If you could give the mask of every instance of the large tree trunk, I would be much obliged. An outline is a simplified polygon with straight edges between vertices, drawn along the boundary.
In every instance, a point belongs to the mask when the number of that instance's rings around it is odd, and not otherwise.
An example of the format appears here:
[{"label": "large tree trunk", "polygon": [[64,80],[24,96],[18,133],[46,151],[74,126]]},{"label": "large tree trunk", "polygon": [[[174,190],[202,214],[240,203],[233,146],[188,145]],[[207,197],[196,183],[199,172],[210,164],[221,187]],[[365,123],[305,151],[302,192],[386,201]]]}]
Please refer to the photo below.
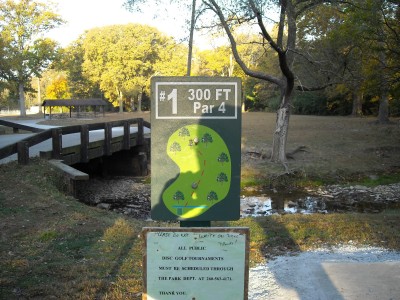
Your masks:
[{"label": "large tree trunk", "polygon": [[142,112],[142,100],[143,92],[140,92],[138,96],[138,112]]},{"label": "large tree trunk", "polygon": [[355,117],[359,117],[363,115],[362,108],[362,97],[363,99],[362,93],[361,93],[359,88],[356,88],[353,93],[352,95],[353,99],[352,116]]},{"label": "large tree trunk", "polygon": [[26,115],[25,102],[24,85],[23,83],[19,83],[19,99],[20,115],[21,117],[25,117]]},{"label": "large tree trunk", "polygon": [[380,101],[379,109],[378,118],[377,122],[380,124],[385,124],[389,123],[389,105],[388,98],[387,94],[382,93]]},{"label": "large tree trunk", "polygon": [[119,101],[119,113],[123,113],[123,97],[122,93],[118,88],[117,90]]},{"label": "large tree trunk", "polygon": [[286,154],[286,144],[288,132],[290,114],[290,110],[288,107],[284,107],[277,110],[277,118],[275,131],[273,137],[273,143],[272,147],[271,160],[275,162],[280,162],[285,165],[287,161]]},{"label": "large tree trunk", "polygon": [[389,103],[388,96],[389,92],[388,79],[385,68],[386,66],[386,55],[384,51],[385,50],[380,50],[379,54],[379,58],[381,63],[380,67],[381,73],[380,94],[380,98],[379,109],[378,118],[377,122],[381,124],[385,124],[389,123]]},{"label": "large tree trunk", "polygon": [[[378,118],[377,122],[381,124],[385,124],[389,123],[389,102],[388,98],[389,92],[389,88],[387,70],[387,62],[385,38],[385,32],[381,27],[379,31],[378,41],[379,49],[378,56],[380,64],[379,66],[380,72],[380,102],[379,109]],[[379,20],[380,24],[382,24],[382,20]]]},{"label": "large tree trunk", "polygon": [[187,69],[187,76],[190,76],[191,74],[192,57],[193,47],[193,39],[195,24],[195,20],[196,4],[196,0],[193,0],[192,3],[192,7],[191,22],[189,38],[188,52]]}]

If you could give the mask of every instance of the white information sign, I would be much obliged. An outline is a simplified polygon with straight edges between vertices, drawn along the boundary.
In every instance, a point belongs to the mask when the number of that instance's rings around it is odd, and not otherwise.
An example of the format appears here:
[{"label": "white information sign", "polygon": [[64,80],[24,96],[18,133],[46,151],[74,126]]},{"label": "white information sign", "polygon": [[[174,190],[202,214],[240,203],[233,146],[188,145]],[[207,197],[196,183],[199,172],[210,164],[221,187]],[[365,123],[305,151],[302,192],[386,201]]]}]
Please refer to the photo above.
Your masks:
[{"label": "white information sign", "polygon": [[249,228],[144,228],[144,236],[146,252],[144,259],[144,273],[145,291],[142,299],[151,300],[174,300],[185,299],[196,300],[221,299],[240,300],[247,299],[248,269],[248,250]]}]

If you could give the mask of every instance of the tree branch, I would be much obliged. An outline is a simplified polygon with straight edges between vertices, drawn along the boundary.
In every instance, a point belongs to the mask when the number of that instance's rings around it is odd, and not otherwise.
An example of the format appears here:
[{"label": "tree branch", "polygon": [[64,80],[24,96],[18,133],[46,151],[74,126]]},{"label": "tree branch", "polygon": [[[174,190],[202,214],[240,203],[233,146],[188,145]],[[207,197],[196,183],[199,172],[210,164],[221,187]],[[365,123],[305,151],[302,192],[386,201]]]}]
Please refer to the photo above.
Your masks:
[{"label": "tree branch", "polygon": [[234,38],[227,22],[221,9],[215,0],[210,0],[209,2],[205,3],[218,17],[221,23],[221,24],[225,31],[231,44],[232,52],[234,56],[236,61],[242,69],[245,74],[255,78],[268,81],[282,87],[282,81],[278,78],[274,76],[262,72],[249,69],[243,61],[240,56],[237,49],[237,44],[235,38]]}]

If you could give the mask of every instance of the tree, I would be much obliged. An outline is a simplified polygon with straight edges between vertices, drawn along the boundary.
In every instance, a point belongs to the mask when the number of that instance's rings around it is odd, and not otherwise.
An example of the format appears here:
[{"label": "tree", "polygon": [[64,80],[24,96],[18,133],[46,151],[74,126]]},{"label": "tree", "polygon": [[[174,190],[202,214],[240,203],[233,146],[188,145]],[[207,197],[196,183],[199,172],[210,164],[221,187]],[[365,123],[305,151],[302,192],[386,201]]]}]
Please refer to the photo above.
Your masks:
[{"label": "tree", "polygon": [[227,154],[224,152],[223,152],[218,156],[217,161],[219,162],[223,165],[225,162],[229,162],[229,158]]},{"label": "tree", "polygon": [[213,202],[213,201],[217,201],[218,200],[218,196],[216,192],[214,191],[210,191],[207,196],[207,200]]},{"label": "tree", "polygon": [[185,140],[185,137],[190,137],[190,133],[188,129],[186,127],[182,127],[179,131],[178,135],[184,138]]},{"label": "tree", "polygon": [[174,153],[179,152],[181,151],[181,147],[179,143],[175,142],[173,142],[172,145],[171,144],[169,151],[170,149],[170,152]]},{"label": "tree", "polygon": [[198,56],[199,64],[199,70],[197,75],[204,76],[232,76],[234,67],[231,53],[230,48],[225,46],[223,47],[218,47],[217,49],[209,50],[204,50],[200,52]]},{"label": "tree", "polygon": [[201,142],[206,144],[206,148],[208,145],[208,143],[212,143],[213,142],[213,138],[212,137],[209,133],[205,133],[202,138],[201,141]]},{"label": "tree", "polygon": [[[325,89],[326,94],[329,99],[343,99],[338,110],[345,111],[345,104],[353,102],[352,116],[358,116],[362,115],[362,103],[364,92],[364,84],[366,80],[363,67],[366,60],[366,53],[363,48],[362,41],[356,27],[350,24],[348,11],[341,9],[335,5],[321,5],[309,10],[298,23],[298,41],[297,46],[303,54],[296,59],[295,67],[296,73],[302,80],[300,90],[310,93],[306,90],[310,85],[319,86]],[[327,105],[329,108],[329,101]]]},{"label": "tree", "polygon": [[115,25],[92,29],[86,32],[82,45],[84,53],[83,70],[85,75],[94,83],[99,84],[100,88],[104,93],[106,97],[116,104],[119,103],[121,113],[123,109],[123,98],[129,100],[138,96],[150,85],[149,81],[151,76],[165,72],[165,68],[164,63],[175,63],[176,68],[170,68],[169,72],[163,75],[179,75],[175,73],[182,70],[175,54],[171,49],[175,44],[173,40],[152,27],[138,24],[128,24],[126,25]]},{"label": "tree", "polygon": [[71,96],[69,92],[68,82],[66,77],[64,74],[60,74],[55,78],[54,78],[50,85],[47,86],[45,93],[45,98],[48,99],[69,99]]},{"label": "tree", "polygon": [[0,3],[0,35],[1,39],[0,76],[3,80],[14,82],[18,85],[19,96],[20,116],[26,116],[25,103],[25,97],[24,92],[30,81],[31,75],[40,76],[40,74],[51,62],[55,58],[56,48],[56,43],[48,38],[42,38],[43,34],[56,27],[63,22],[59,15],[53,12],[46,4],[30,0],[22,0],[18,2],[11,0],[7,0]]},{"label": "tree", "polygon": [[[203,2],[205,9],[211,10],[217,17],[219,26],[223,28],[230,42],[233,54],[237,62],[244,72],[249,76],[273,83],[278,86],[280,90],[281,100],[280,106],[277,112],[276,128],[274,133],[271,160],[282,162],[287,171],[286,147],[286,143],[288,132],[290,112],[290,108],[295,84],[295,77],[292,68],[294,58],[293,54],[296,47],[296,35],[297,31],[296,20],[301,17],[304,11],[324,1],[305,1],[283,0],[278,3],[271,1],[223,1],[212,0],[204,1]],[[268,46],[276,52],[276,58],[279,62],[281,77],[274,76],[261,71],[251,69],[242,58],[239,53],[236,39],[233,33],[235,28],[241,24],[250,21],[255,21],[261,34],[261,38],[266,41]],[[266,22],[271,11],[271,5],[278,5],[279,10],[278,33],[275,40],[267,29]]]},{"label": "tree", "polygon": [[[296,35],[296,17],[295,6],[290,0],[284,1],[280,1],[280,17],[278,35],[275,41],[268,31],[263,18],[267,11],[262,11],[262,3],[253,1],[239,1],[234,4],[222,6],[218,4],[216,0],[209,1],[203,1],[206,7],[212,10],[218,18],[220,23],[229,39],[232,49],[233,54],[238,64],[247,75],[276,84],[280,88],[281,96],[281,104],[278,110],[277,115],[276,129],[274,135],[271,160],[275,161],[279,161],[286,166],[286,143],[289,123],[290,109],[295,80],[291,67],[293,60],[293,50],[295,49]],[[255,20],[261,32],[262,37],[276,53],[282,75],[282,78],[276,77],[266,73],[250,69],[243,60],[238,51],[236,39],[233,34],[233,28],[246,20]],[[287,33],[286,44],[284,40],[284,33],[287,25]],[[235,13],[235,17],[231,18],[233,10]]]},{"label": "tree", "polygon": [[[187,63],[187,70],[186,75],[189,76],[191,75],[192,64],[193,46],[194,33],[196,20],[198,16],[196,16],[196,0],[192,0],[192,3],[190,7],[191,14],[190,15],[190,21],[187,21],[190,23],[188,48]],[[147,1],[145,0],[125,0],[124,5],[129,11],[136,11],[134,10],[140,11],[141,5],[145,5]],[[172,3],[175,2],[179,2],[181,1],[174,1],[170,0],[166,1],[160,0],[155,0],[156,4],[159,5],[164,4],[168,5],[168,2]],[[182,2],[186,7],[187,2],[186,0]]]},{"label": "tree", "polygon": [[228,182],[228,178],[226,174],[222,172],[217,176],[217,182],[220,182],[222,185],[224,182]]},{"label": "tree", "polygon": [[62,71],[66,72],[67,76],[68,84],[70,93],[72,98],[76,99],[93,98],[103,98],[103,94],[100,89],[99,84],[91,81],[88,76],[84,73],[83,66],[84,59],[83,38],[81,37],[74,41],[67,47],[63,49],[59,52],[58,58],[54,64],[55,68]]},{"label": "tree", "polygon": [[[303,68],[308,64],[301,64],[303,72],[310,74],[314,73],[321,77],[330,76],[337,83],[333,91],[342,96],[343,92],[348,95],[350,101],[353,101],[353,115],[361,115],[363,99],[379,99],[379,106],[378,123],[388,123],[389,110],[388,112],[389,99],[393,98],[395,82],[398,81],[399,59],[399,51],[393,49],[398,49],[400,45],[399,5],[398,1],[376,0],[354,0],[352,1],[337,1],[343,3],[339,6],[319,6],[309,11],[306,17],[301,20],[298,26],[305,45],[305,49],[314,56],[312,64],[314,67],[312,72],[309,68]],[[323,62],[318,64],[314,61]]]},{"label": "tree", "polygon": [[358,24],[360,27],[364,21],[364,27],[361,31],[363,38],[367,41],[370,48],[370,59],[376,63],[376,68],[374,68],[374,78],[378,78],[377,95],[379,98],[379,104],[378,123],[385,124],[389,122],[389,108],[390,88],[394,78],[398,78],[398,71],[400,67],[399,58],[399,51],[400,41],[399,36],[400,32],[399,21],[399,1],[385,0],[371,0],[363,1],[355,0],[357,7],[360,7],[357,11],[360,20]]},{"label": "tree", "polygon": [[173,199],[179,202],[180,200],[184,200],[184,194],[180,191],[178,191],[173,195]]},{"label": "tree", "polygon": [[[306,13],[320,6],[342,5],[346,8],[354,2],[362,7],[365,1],[317,0],[283,0],[279,1],[257,0],[228,1],[208,0],[202,0],[204,8],[210,10],[217,18],[215,25],[223,28],[230,42],[235,59],[244,72],[249,76],[269,82],[279,87],[281,100],[277,115],[276,127],[273,139],[271,160],[283,163],[288,172],[286,153],[286,142],[288,133],[290,113],[294,91],[296,87],[297,75],[294,68],[295,56],[298,52],[297,48],[298,22],[307,17]],[[280,76],[275,76],[269,73],[251,68],[243,59],[238,50],[237,39],[234,33],[241,24],[255,22],[263,42],[275,52],[277,61],[279,62]],[[277,36],[273,36],[267,25],[274,7],[278,8]],[[398,1],[370,0],[371,3],[387,3],[391,7],[398,6]],[[314,90],[321,87],[303,87],[299,85],[300,90]],[[387,80],[383,79],[381,92],[385,93]],[[387,60],[380,51],[380,62]],[[383,31],[379,30],[375,32],[382,35]],[[376,8],[372,13],[377,12]],[[386,18],[378,17],[382,20]],[[325,86],[331,84],[327,82]],[[368,7],[372,9],[373,5]]]}]

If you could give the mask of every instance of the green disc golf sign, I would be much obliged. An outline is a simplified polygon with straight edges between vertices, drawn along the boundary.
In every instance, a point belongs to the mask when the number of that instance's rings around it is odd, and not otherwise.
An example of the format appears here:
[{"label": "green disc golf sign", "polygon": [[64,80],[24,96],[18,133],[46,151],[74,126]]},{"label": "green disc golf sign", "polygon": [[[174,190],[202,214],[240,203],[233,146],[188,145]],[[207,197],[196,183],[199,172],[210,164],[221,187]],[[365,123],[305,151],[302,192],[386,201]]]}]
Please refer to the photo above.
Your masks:
[{"label": "green disc golf sign", "polygon": [[153,77],[152,82],[152,89],[151,93],[152,103],[151,133],[152,179],[151,197],[152,201],[152,218],[156,220],[187,220],[200,221],[223,220],[232,220],[240,218],[240,175],[241,119],[240,109],[241,91],[241,81],[237,78],[215,77]]}]

